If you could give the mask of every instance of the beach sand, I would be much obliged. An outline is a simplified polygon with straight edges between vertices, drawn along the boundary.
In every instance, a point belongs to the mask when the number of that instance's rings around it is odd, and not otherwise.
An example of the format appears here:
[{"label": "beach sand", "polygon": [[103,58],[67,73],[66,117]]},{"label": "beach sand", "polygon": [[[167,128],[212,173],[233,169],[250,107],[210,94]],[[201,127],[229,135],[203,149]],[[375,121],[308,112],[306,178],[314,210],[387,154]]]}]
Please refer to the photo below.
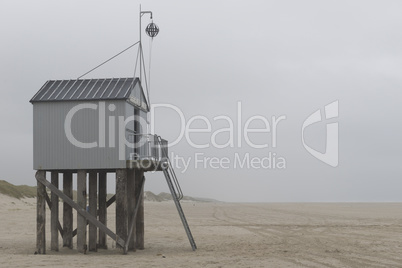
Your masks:
[{"label": "beach sand", "polygon": [[[36,234],[36,200],[32,198],[19,200],[0,194],[0,267],[189,267],[402,267],[402,204],[390,203],[286,203],[251,204],[182,202],[182,205],[198,247],[197,251],[192,251],[184,230],[173,202],[145,202],[145,249],[123,255],[121,250],[115,248],[115,242],[108,237],[108,250],[100,250],[84,255],[62,247],[60,238],[60,252],[50,252],[50,217],[48,213],[46,227],[47,255],[34,255]],[[114,206],[108,208],[108,226],[114,231]],[[76,224],[76,214],[73,222]]]}]

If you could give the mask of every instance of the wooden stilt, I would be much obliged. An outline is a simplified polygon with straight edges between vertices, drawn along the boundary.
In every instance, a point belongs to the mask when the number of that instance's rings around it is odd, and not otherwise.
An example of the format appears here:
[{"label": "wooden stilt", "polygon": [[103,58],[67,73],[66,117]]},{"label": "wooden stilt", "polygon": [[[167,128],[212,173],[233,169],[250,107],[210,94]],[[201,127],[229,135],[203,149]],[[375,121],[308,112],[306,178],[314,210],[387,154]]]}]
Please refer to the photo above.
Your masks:
[{"label": "wooden stilt", "polygon": [[[60,250],[59,249],[58,240],[58,229],[59,203],[59,199],[57,195],[55,193],[51,192],[51,242],[51,250],[56,251]],[[52,171],[51,174],[51,182],[54,186],[58,188],[59,183],[58,172],[56,171]]]},{"label": "wooden stilt", "polygon": [[[95,172],[90,172],[89,175],[89,213],[96,218],[97,216],[97,173]],[[89,235],[88,250],[91,251],[97,251],[97,228],[94,224],[90,223],[89,224]]]},{"label": "wooden stilt", "polygon": [[[135,236],[135,248],[138,249],[143,249],[144,247],[144,221],[143,217],[144,217],[143,199],[141,197],[138,201],[139,203],[135,205],[139,207],[137,211],[134,238]],[[141,189],[141,182],[142,180],[143,172],[139,170],[135,170],[134,178],[135,188],[135,196],[137,197],[142,190]],[[139,121],[135,119],[134,124],[134,128],[136,131],[141,133],[141,125]],[[141,136],[137,135],[135,137],[135,144],[138,144],[140,137]],[[135,109],[134,112],[135,116],[139,116],[140,113],[138,109]],[[137,145],[135,148],[135,153],[138,154],[140,153],[139,150],[140,149]]]},{"label": "wooden stilt", "polygon": [[56,193],[63,201],[67,202],[70,206],[76,210],[78,214],[87,219],[87,221],[95,225],[100,229],[101,229],[109,236],[119,245],[122,247],[125,246],[125,241],[123,240],[114,233],[111,230],[101,223],[93,216],[71,199],[68,197],[58,189],[54,187],[51,183],[44,178],[37,177],[38,182],[39,181],[48,188],[52,191]]},{"label": "wooden stilt", "polygon": [[[132,222],[131,223],[132,218],[135,221],[133,218],[134,213],[135,209],[135,178],[134,169],[128,169],[127,172],[127,188],[128,218],[128,226],[131,226]],[[133,235],[131,235],[128,246],[128,250],[134,250],[135,252],[135,224],[133,230]]]},{"label": "wooden stilt", "polygon": [[[46,202],[50,210],[52,209],[52,204],[50,199],[46,191],[45,196]],[[61,225],[59,221],[57,219],[57,228],[61,236],[62,238],[63,236],[63,230]]]},{"label": "wooden stilt", "polygon": [[[38,181],[37,184],[37,232],[36,249],[36,253],[41,254],[45,254],[46,252],[46,242],[45,229],[46,217],[45,208],[46,202],[45,198],[46,192],[46,187],[42,183]],[[40,170],[36,172],[36,177],[39,178],[45,179],[46,175],[45,171]]]},{"label": "wooden stilt", "polygon": [[[86,219],[83,215],[79,214],[77,216],[77,248],[78,252],[83,253],[85,254],[87,250],[86,239],[86,226],[87,224]],[[86,210],[86,171],[84,170],[79,170],[77,173],[77,204],[84,210]]]},{"label": "wooden stilt", "polygon": [[117,169],[116,172],[116,235],[125,241],[127,237],[127,230],[128,226],[127,215],[127,169]]},{"label": "wooden stilt", "polygon": [[[73,215],[72,208],[68,203],[64,202],[63,203],[63,247],[67,247],[71,249],[73,248],[72,238],[73,224]],[[72,199],[73,198],[73,194],[72,173],[70,172],[65,172],[63,175],[63,193],[67,196]]]},{"label": "wooden stilt", "polygon": [[[99,191],[98,196],[99,202],[98,200],[99,206],[99,221],[105,225],[106,227],[107,225],[107,204],[106,206],[107,198],[107,173],[105,172],[99,172]],[[105,232],[103,232],[100,228],[99,231],[99,242],[98,247],[101,248],[107,249],[106,236]]]},{"label": "wooden stilt", "polygon": [[[51,250],[59,251],[59,230],[63,239],[63,245],[72,249],[73,225],[72,207],[77,211],[77,251],[86,254],[87,250],[96,251],[98,247],[106,248],[106,234],[116,241],[116,245],[123,249],[125,254],[129,250],[144,249],[144,216],[143,183],[144,171],[131,169],[116,169],[116,195],[107,201],[106,171],[99,172],[99,191],[97,172],[92,170],[89,173],[89,208],[87,213],[87,170],[77,170],[77,204],[72,199],[72,172],[63,173],[63,194],[59,189],[59,171],[51,171],[51,181],[46,181],[46,171],[37,171],[36,176],[38,181],[37,194],[37,253],[46,254],[45,228],[46,220],[45,205],[47,201],[51,210]],[[107,228],[106,224],[107,208],[114,200],[116,204],[116,235]],[[59,198],[63,199],[63,227],[61,227],[58,217],[59,211]],[[87,247],[87,231],[86,226],[89,221],[89,241]],[[51,190],[51,198],[47,197],[46,186]],[[99,228],[99,241],[97,239]],[[130,230],[130,238],[128,233]]]},{"label": "wooden stilt", "polygon": [[142,191],[142,198],[140,198],[139,203],[140,201],[136,219],[136,232],[135,247],[140,250],[144,249],[144,207],[143,192],[143,188],[141,188],[141,184],[144,174],[144,172],[140,170],[136,170],[135,173],[135,189],[136,193],[135,196],[138,196],[139,192]]}]

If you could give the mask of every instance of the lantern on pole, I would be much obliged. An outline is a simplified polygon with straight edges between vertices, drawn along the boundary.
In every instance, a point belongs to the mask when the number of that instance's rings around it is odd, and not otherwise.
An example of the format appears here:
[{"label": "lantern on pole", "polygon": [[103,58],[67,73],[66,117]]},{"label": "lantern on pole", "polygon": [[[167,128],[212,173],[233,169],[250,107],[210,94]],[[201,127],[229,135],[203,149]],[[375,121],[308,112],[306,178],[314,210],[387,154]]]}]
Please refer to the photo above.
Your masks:
[{"label": "lantern on pole", "polygon": [[155,23],[151,22],[150,25],[149,23],[145,30],[148,36],[152,37],[152,38],[159,34],[159,28]]}]

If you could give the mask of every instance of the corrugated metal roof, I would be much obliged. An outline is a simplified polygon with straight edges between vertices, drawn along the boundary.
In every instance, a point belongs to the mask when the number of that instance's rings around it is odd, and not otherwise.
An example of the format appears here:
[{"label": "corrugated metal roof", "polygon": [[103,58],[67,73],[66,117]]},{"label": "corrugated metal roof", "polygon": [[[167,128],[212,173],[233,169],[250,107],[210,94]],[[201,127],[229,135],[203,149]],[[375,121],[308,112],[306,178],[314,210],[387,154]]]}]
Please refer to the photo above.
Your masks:
[{"label": "corrugated metal roof", "polygon": [[64,80],[48,80],[29,102],[61,101],[88,100],[128,99],[129,98],[130,92],[139,81],[139,78],[108,78],[104,79],[86,79]]}]

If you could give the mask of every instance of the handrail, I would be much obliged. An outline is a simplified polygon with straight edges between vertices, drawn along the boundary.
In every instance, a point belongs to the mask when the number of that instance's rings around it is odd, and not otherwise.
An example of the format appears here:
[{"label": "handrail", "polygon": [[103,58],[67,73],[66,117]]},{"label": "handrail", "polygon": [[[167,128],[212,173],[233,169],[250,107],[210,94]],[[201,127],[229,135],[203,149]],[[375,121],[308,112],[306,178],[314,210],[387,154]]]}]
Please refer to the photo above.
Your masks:
[{"label": "handrail", "polygon": [[[139,149],[142,147],[136,147],[139,151],[136,152],[138,157],[148,157],[153,158],[161,162],[164,160],[166,161],[167,165],[166,169],[172,179],[175,192],[178,200],[181,200],[184,196],[180,186],[175,172],[172,164],[168,155],[167,149],[162,142],[163,139],[159,136],[155,134],[130,133],[129,135],[136,136],[144,137],[148,140],[145,142],[140,144],[140,146],[145,146],[145,152],[140,152]],[[154,144],[149,144],[150,141]],[[158,153],[161,152],[161,156],[160,153]],[[140,141],[135,141],[138,142]],[[157,151],[152,151],[155,150]]]},{"label": "handrail", "polygon": [[[147,139],[144,141],[135,141],[134,139],[134,143],[135,147],[131,149],[137,149],[137,152],[133,153],[135,154],[139,157],[144,157],[155,158],[156,160],[160,160],[158,156],[157,155],[153,155],[153,153],[149,143],[151,141],[150,137],[155,136],[154,134],[150,134],[134,133],[129,133],[129,136],[133,136],[133,137],[137,136],[144,137]],[[141,152],[140,149],[141,151],[142,146],[146,146],[145,148],[145,152]]]},{"label": "handrail", "polygon": [[162,147],[162,138],[159,136],[155,135],[156,139],[157,140],[162,152],[162,155],[166,158],[168,165],[167,169],[170,173],[173,179],[174,184],[177,197],[178,200],[181,200],[184,196],[182,190],[180,186],[176,175],[172,165],[169,157],[166,151],[166,147],[165,149],[163,145]]}]

